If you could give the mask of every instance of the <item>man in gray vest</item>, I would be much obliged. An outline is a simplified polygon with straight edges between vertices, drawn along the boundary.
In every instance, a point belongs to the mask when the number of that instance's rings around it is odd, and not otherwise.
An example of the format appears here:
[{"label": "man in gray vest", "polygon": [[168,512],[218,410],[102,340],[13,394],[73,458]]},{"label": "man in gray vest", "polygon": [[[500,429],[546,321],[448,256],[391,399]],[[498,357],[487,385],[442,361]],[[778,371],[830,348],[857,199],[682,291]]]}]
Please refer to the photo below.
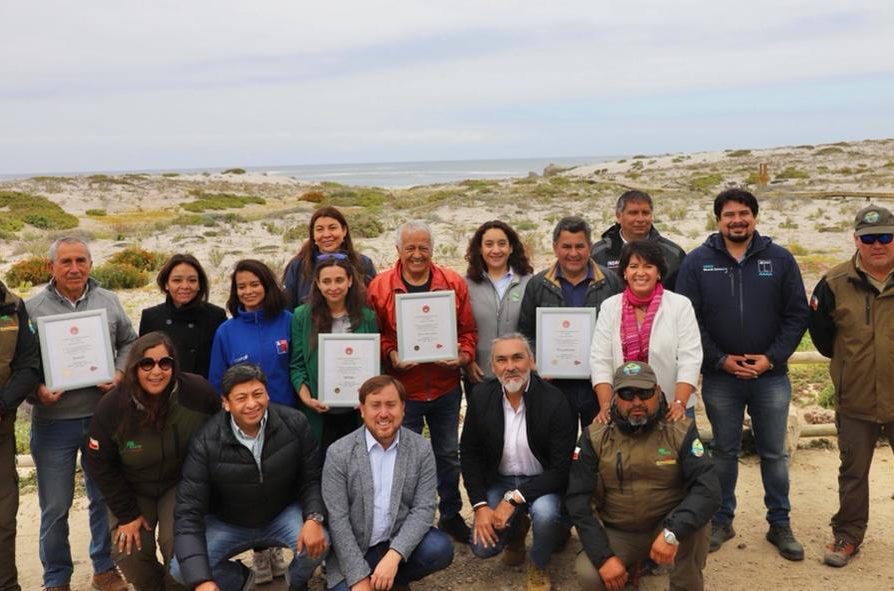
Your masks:
[{"label": "man in gray vest", "polygon": [[691,418],[672,423],[665,422],[666,402],[652,368],[646,363],[631,361],[618,368],[613,378],[614,396],[611,409],[611,422],[604,424],[594,422],[583,432],[573,458],[565,503],[583,546],[575,566],[581,590],[621,590],[636,574],[635,564],[648,557],[660,565],[673,565],[670,575],[670,590],[701,591],[704,587],[703,574],[708,548],[708,523],[720,504],[720,486],[711,461],[706,455],[695,425]]}]

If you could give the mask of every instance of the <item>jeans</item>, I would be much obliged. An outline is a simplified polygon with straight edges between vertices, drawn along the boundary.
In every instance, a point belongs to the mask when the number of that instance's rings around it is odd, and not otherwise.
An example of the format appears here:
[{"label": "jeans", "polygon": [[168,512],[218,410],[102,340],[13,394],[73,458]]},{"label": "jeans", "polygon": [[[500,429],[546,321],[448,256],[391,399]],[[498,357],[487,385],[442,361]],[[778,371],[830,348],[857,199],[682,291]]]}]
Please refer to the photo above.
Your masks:
[{"label": "jeans", "polygon": [[[532,563],[539,568],[547,567],[553,552],[557,545],[566,539],[570,531],[570,519],[562,512],[562,494],[552,493],[538,497],[531,503],[517,507],[514,512],[508,527],[498,533],[498,539],[495,546],[485,547],[481,541],[472,544],[471,549],[474,555],[480,558],[489,558],[502,552],[509,540],[515,536],[521,526],[521,516],[526,510],[530,515],[533,541],[530,554]],[[487,491],[487,501],[490,508],[495,509],[502,499],[505,492],[516,489],[531,478],[526,476],[499,476],[497,480]]]},{"label": "jeans", "polygon": [[[407,585],[411,582],[420,580],[433,573],[446,568],[452,563],[454,551],[453,544],[448,536],[436,528],[430,528],[410,556],[400,563],[395,579],[395,585]],[[390,542],[386,541],[369,548],[364,557],[372,572],[390,548]],[[330,591],[350,591],[347,582],[343,580],[333,587],[329,587]]]},{"label": "jeans", "polygon": [[[213,515],[208,515],[205,519],[207,555],[213,578],[222,591],[241,591],[245,570],[239,563],[228,560],[232,556],[253,548],[286,547],[296,551],[298,535],[304,522],[302,511],[298,503],[292,503],[271,521],[256,528],[241,527],[224,522]],[[308,556],[304,549],[300,554],[296,552],[290,564],[287,576],[290,586],[299,587],[308,582],[317,566],[322,562],[323,556],[315,559]],[[173,578],[179,582],[184,582],[176,556],[172,561],[170,571]]]},{"label": "jeans", "polygon": [[589,380],[571,379],[555,379],[550,382],[563,392],[572,409],[573,415],[579,418],[580,427],[582,432],[592,423],[599,411],[599,405],[597,397]]},{"label": "jeans", "polygon": [[791,396],[791,385],[787,375],[764,376],[751,380],[742,380],[730,375],[711,372],[704,375],[702,393],[706,411],[712,427],[714,437],[712,446],[715,466],[721,484],[722,498],[721,506],[712,521],[720,525],[728,525],[733,521],[736,505],[735,490],[738,473],[738,455],[741,445],[743,417],[746,406],[751,419],[756,449],[760,458],[761,474],[765,493],[764,502],[767,509],[766,519],[772,525],[788,525],[790,512],[788,458],[785,447],[788,413]]},{"label": "jeans", "polygon": [[413,431],[420,434],[423,430],[423,419],[428,425],[432,446],[436,461],[437,487],[439,498],[439,511],[441,518],[450,518],[458,514],[463,506],[459,490],[460,467],[458,433],[461,387],[457,387],[438,398],[430,401],[407,400],[403,425]]},{"label": "jeans", "polygon": [[75,419],[32,419],[30,446],[36,469],[39,502],[41,513],[40,527],[39,554],[44,571],[44,585],[48,587],[69,585],[73,571],[69,535],[68,518],[73,499],[77,452],[81,450],[83,472],[89,504],[88,509],[91,540],[89,550],[94,572],[99,573],[113,569],[115,565],[111,557],[111,546],[106,507],[103,496],[84,465],[83,458],[86,454],[87,433],[91,417]]}]

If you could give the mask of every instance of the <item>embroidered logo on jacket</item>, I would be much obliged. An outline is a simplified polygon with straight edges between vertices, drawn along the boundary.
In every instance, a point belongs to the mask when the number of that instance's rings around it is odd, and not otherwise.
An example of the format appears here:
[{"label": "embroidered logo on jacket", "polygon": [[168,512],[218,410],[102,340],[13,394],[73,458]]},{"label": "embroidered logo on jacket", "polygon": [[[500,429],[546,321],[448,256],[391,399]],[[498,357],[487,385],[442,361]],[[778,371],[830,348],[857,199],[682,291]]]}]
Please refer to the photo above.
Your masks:
[{"label": "embroidered logo on jacket", "polygon": [[758,259],[758,275],[764,277],[773,277],[773,271],[772,260],[762,260]]}]

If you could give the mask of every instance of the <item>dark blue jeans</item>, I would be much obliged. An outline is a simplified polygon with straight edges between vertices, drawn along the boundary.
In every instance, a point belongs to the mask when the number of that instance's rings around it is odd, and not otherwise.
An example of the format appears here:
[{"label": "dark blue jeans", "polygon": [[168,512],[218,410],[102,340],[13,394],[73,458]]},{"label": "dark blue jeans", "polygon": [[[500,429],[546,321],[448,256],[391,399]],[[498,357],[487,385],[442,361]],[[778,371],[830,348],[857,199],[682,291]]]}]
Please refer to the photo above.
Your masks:
[{"label": "dark blue jeans", "polygon": [[107,509],[101,492],[83,465],[83,459],[86,454],[87,431],[92,417],[65,420],[33,418],[32,422],[30,444],[36,468],[39,504],[41,513],[40,526],[39,554],[44,570],[44,585],[48,587],[69,585],[73,570],[73,566],[69,541],[69,512],[73,502],[77,452],[81,451],[84,480],[89,503],[88,507],[90,534],[89,552],[94,572],[105,572],[115,567],[111,554]]},{"label": "dark blue jeans", "polygon": [[734,518],[736,506],[735,491],[738,473],[738,456],[741,445],[743,419],[746,407],[751,418],[756,449],[760,458],[761,474],[765,493],[764,500],[767,511],[766,519],[771,524],[788,524],[790,512],[788,458],[785,448],[785,441],[788,413],[791,396],[791,385],[787,375],[764,376],[751,380],[743,380],[728,374],[711,372],[703,376],[702,396],[713,433],[713,455],[722,490],[722,505],[712,520],[717,524],[728,525]]},{"label": "dark blue jeans", "polygon": [[[540,496],[531,503],[519,506],[515,510],[508,526],[498,533],[498,539],[495,546],[485,547],[481,542],[472,544],[471,549],[474,555],[480,558],[489,558],[502,552],[508,542],[519,530],[522,514],[526,512],[530,514],[533,541],[530,554],[532,563],[540,569],[548,566],[551,556],[558,543],[567,538],[570,528],[570,520],[562,512],[562,494],[553,493]],[[502,499],[505,492],[516,489],[531,478],[526,476],[500,476],[497,480],[487,491],[487,501],[490,508],[495,509]]]},{"label": "dark blue jeans", "polygon": [[460,467],[458,433],[461,388],[459,386],[433,401],[421,401],[407,400],[403,425],[420,435],[423,431],[423,421],[428,425],[432,446],[436,461],[437,487],[439,498],[439,511],[441,518],[449,518],[457,515],[463,506],[459,490]]},{"label": "dark blue jeans", "polygon": [[[419,580],[433,573],[446,568],[452,563],[454,550],[452,542],[448,536],[436,528],[430,528],[411,555],[399,565],[394,584],[401,585],[407,585],[411,582]],[[364,557],[370,569],[374,570],[389,549],[389,542],[382,542],[368,549]],[[346,583],[343,579],[340,583],[330,588],[330,591],[350,591]]]},{"label": "dark blue jeans", "polygon": [[574,416],[578,417],[580,423],[581,431],[584,431],[593,421],[599,410],[599,403],[590,381],[577,379],[554,379],[550,383],[562,391],[571,406]]}]

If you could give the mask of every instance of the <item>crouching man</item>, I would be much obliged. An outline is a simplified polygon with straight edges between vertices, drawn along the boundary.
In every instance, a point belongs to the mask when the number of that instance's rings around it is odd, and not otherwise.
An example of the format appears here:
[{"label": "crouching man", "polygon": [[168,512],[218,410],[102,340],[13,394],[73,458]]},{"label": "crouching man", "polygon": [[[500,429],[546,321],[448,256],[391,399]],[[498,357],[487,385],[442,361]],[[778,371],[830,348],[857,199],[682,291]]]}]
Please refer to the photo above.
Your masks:
[{"label": "crouching man", "polygon": [[176,498],[174,543],[175,557],[170,570],[175,579],[199,591],[236,591],[253,589],[254,573],[246,566],[229,558],[248,549],[266,547],[288,547],[296,551],[287,575],[290,591],[306,590],[308,581],[326,552],[325,510],[320,491],[320,459],[318,446],[305,416],[297,410],[279,405],[270,405],[264,372],[258,366],[239,364],[228,369],[222,379],[224,411],[212,417],[194,437],[185,463]]},{"label": "crouching man", "polygon": [[703,572],[708,551],[708,523],[720,504],[720,485],[710,460],[706,455],[695,425],[691,419],[671,423],[665,422],[666,402],[651,367],[642,362],[629,362],[618,368],[613,378],[614,396],[610,413],[611,423],[593,423],[583,433],[571,467],[566,504],[583,546],[574,565],[582,591],[621,590],[636,572],[635,565],[649,556],[658,565],[673,565],[670,575],[670,590],[701,591],[704,587]]},{"label": "crouching man", "polygon": [[410,589],[408,585],[450,565],[453,559],[453,545],[448,535],[432,526],[437,499],[437,479],[434,453],[427,439],[402,426],[405,411],[406,391],[400,381],[383,374],[369,379],[359,389],[360,410],[364,425],[352,433],[338,440],[328,449],[323,474],[322,489],[326,505],[332,520],[330,526],[333,550],[327,561],[327,578],[330,591],[381,591]]}]

